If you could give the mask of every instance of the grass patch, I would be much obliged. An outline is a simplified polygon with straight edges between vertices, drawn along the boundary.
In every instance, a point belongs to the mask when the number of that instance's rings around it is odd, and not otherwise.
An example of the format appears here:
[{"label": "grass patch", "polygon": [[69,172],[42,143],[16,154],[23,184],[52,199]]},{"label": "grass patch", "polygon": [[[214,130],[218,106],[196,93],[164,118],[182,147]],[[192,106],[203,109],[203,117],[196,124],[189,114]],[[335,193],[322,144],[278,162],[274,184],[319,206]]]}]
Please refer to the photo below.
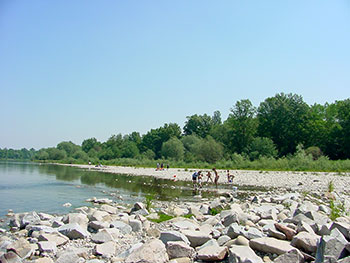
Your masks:
[{"label": "grass patch", "polygon": [[333,222],[336,218],[343,216],[345,214],[345,210],[344,203],[336,204],[331,200],[330,203],[331,215],[330,213],[330,218]]},{"label": "grass patch", "polygon": [[190,219],[190,218],[195,215],[191,214],[186,214],[188,215],[183,215],[182,217]]},{"label": "grass patch", "polygon": [[158,212],[159,218],[157,219],[150,219],[148,220],[156,223],[160,223],[166,221],[167,221],[174,218],[174,216],[171,216],[164,213],[159,212],[159,214]]}]

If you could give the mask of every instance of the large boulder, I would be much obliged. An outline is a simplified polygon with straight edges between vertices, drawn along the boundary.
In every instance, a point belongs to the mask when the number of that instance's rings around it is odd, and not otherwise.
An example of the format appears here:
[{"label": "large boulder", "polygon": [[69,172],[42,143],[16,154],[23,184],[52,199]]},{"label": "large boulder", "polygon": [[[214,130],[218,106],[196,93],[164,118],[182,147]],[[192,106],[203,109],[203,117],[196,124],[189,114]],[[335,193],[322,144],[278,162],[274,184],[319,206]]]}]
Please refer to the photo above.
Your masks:
[{"label": "large boulder", "polygon": [[165,244],[166,244],[170,241],[182,241],[189,245],[190,243],[190,242],[187,237],[183,234],[177,231],[164,231],[160,233],[160,235],[159,239]]},{"label": "large boulder", "polygon": [[278,240],[274,238],[268,237],[265,237],[261,238],[253,239],[249,241],[249,245],[252,249],[263,252],[268,253],[273,253],[279,255],[283,254],[296,248],[292,246],[291,246],[289,242],[287,241],[282,240]]},{"label": "large boulder", "polygon": [[129,225],[121,221],[113,221],[110,225],[110,227],[118,229],[122,234],[130,234],[132,231],[132,227]]},{"label": "large boulder", "polygon": [[226,257],[227,253],[227,247],[223,247],[215,245],[211,245],[213,246],[206,246],[203,248],[198,250],[197,253],[197,258],[204,261],[220,261],[224,259]]},{"label": "large boulder", "polygon": [[22,263],[22,259],[14,252],[12,251],[11,251],[7,252],[7,253],[0,256],[0,262],[3,263]]},{"label": "large boulder", "polygon": [[55,242],[49,241],[41,241],[39,242],[38,243],[39,251],[43,253],[56,253],[57,251],[57,247]]},{"label": "large boulder", "polygon": [[66,244],[69,240],[69,238],[59,233],[51,233],[53,234],[46,233],[42,233],[44,234],[40,234],[38,238],[39,241],[46,241],[55,242],[57,246],[60,246]]},{"label": "large boulder", "polygon": [[166,248],[163,242],[157,239],[152,239],[144,244],[138,249],[134,251],[125,259],[125,263],[164,263],[169,261],[169,258],[167,253]]},{"label": "large boulder", "polygon": [[211,237],[208,233],[204,233],[203,231],[183,230],[182,232],[187,238],[190,242],[190,244],[192,247],[196,247],[201,245],[205,243],[211,239]]},{"label": "large boulder", "polygon": [[277,218],[277,210],[274,206],[270,205],[261,205],[254,210],[257,215],[260,216],[261,219],[271,219],[276,220]]},{"label": "large boulder", "polygon": [[87,215],[80,213],[70,213],[63,217],[63,222],[66,224],[71,224],[76,223],[80,225],[85,228],[87,225],[89,221]]},{"label": "large boulder", "polygon": [[116,214],[118,210],[117,208],[107,204],[102,204],[100,208],[100,210],[106,212],[110,214]]},{"label": "large boulder", "polygon": [[333,256],[337,259],[346,255],[350,253],[346,251],[346,245],[348,244],[347,240],[345,238],[338,229],[337,230],[336,228],[331,231],[331,235],[327,236],[324,236],[323,239],[325,243],[325,253],[323,254]]},{"label": "large boulder", "polygon": [[250,247],[246,246],[233,245],[229,250],[229,262],[232,263],[263,263],[263,260],[258,256],[255,253]]},{"label": "large boulder", "polygon": [[349,241],[350,239],[350,224],[343,222],[334,222],[331,227],[330,229],[331,231],[336,228],[337,229],[344,235],[344,237],[348,239]]},{"label": "large boulder", "polygon": [[109,241],[102,244],[99,244],[95,246],[95,253],[104,257],[109,258],[113,256],[115,254],[116,250],[116,243],[113,241]]},{"label": "large boulder", "polygon": [[7,246],[7,250],[15,252],[17,255],[23,259],[25,259],[31,256],[34,252],[34,250],[30,243],[24,238],[20,238],[20,239],[14,242]]},{"label": "large boulder", "polygon": [[58,255],[58,257],[56,261],[56,263],[78,263],[80,261],[80,257],[76,253],[72,251],[67,251],[69,252],[63,252],[62,254]]},{"label": "large boulder", "polygon": [[115,241],[118,237],[120,233],[118,229],[112,228],[108,228],[110,229],[102,229],[97,232],[97,233],[92,235],[91,240],[94,242],[99,244],[111,241]]},{"label": "large boulder", "polygon": [[58,231],[62,234],[70,238],[71,239],[83,239],[89,237],[90,237],[90,233],[88,232],[77,223],[73,223],[71,224],[66,224],[58,228]]},{"label": "large boulder", "polygon": [[314,234],[312,234],[308,232],[301,232],[294,236],[291,243],[291,244],[296,247],[302,249],[307,252],[312,252],[310,253],[316,252],[318,241],[319,243],[320,237]]},{"label": "large boulder", "polygon": [[166,246],[168,255],[170,259],[184,257],[193,258],[195,254],[195,250],[183,241],[169,241]]},{"label": "large boulder", "polygon": [[33,212],[27,213],[25,213],[21,219],[21,224],[20,228],[24,228],[28,225],[39,225],[41,224],[41,220],[37,213],[34,210]]},{"label": "large boulder", "polygon": [[276,263],[300,263],[304,262],[304,258],[303,257],[300,253],[300,252],[295,249],[294,249],[277,257],[273,262]]}]

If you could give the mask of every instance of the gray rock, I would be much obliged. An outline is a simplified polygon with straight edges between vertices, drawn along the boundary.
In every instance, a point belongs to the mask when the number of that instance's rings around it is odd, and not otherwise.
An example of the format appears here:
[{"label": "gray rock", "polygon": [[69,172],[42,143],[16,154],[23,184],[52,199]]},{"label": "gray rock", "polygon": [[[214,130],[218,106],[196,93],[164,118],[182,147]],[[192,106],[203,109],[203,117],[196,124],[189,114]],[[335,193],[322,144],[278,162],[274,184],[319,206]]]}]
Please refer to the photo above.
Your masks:
[{"label": "gray rock", "polygon": [[289,251],[277,257],[273,262],[276,263],[300,263],[304,262],[304,259],[300,253],[295,249],[290,251]]},{"label": "gray rock", "polygon": [[211,236],[207,234],[202,232],[202,231],[184,230],[181,232],[187,237],[190,242],[190,244],[192,247],[196,247],[201,245],[205,243],[212,238],[211,237]]},{"label": "gray rock", "polygon": [[208,241],[202,245],[198,247],[196,247],[196,249],[197,251],[204,248],[204,247],[209,246],[219,246],[218,241],[214,239],[212,239]]},{"label": "gray rock", "polygon": [[267,229],[268,236],[276,238],[282,240],[286,240],[286,235],[280,231],[276,229],[275,225],[270,225]]},{"label": "gray rock", "polygon": [[291,244],[296,247],[304,250],[308,252],[316,252],[317,246],[318,241],[319,243],[320,238],[319,236],[306,232],[301,232],[294,236],[291,243]]},{"label": "gray rock", "polygon": [[173,226],[179,229],[189,229],[194,230],[198,228],[199,228],[199,224],[192,220],[188,220],[180,218],[181,219],[173,221]]},{"label": "gray rock", "polygon": [[306,212],[313,211],[315,212],[318,211],[318,206],[313,204],[312,202],[308,201],[304,201],[303,203],[298,206],[294,213],[294,217],[295,216],[299,214],[305,214]]},{"label": "gray rock", "polygon": [[98,229],[109,228],[110,226],[111,225],[107,222],[97,221],[91,221],[90,223],[89,221],[88,227],[96,231],[100,230]]},{"label": "gray rock", "polygon": [[312,227],[307,223],[303,221],[301,221],[300,223],[299,221],[297,228],[297,232],[309,232],[311,234],[315,235],[315,233]]},{"label": "gray rock", "polygon": [[251,227],[246,231],[244,231],[242,232],[243,236],[250,240],[251,239],[260,238],[264,236],[262,232],[259,230],[253,227]]},{"label": "gray rock", "polygon": [[73,223],[71,224],[67,224],[62,226],[58,228],[58,231],[62,234],[70,238],[71,239],[83,239],[89,237],[90,237],[90,233],[89,233],[78,224],[77,223]]},{"label": "gray rock", "polygon": [[329,235],[331,231],[330,232],[330,228],[332,224],[333,223],[331,223],[327,224],[317,225],[317,230],[316,234],[320,235],[321,236]]},{"label": "gray rock", "polygon": [[337,259],[344,256],[349,253],[343,253],[343,251],[348,243],[344,236],[342,234],[337,228],[333,229],[330,236],[324,236],[323,239],[325,243],[325,255],[333,256]]},{"label": "gray rock", "polygon": [[55,217],[54,216],[44,213],[38,213],[38,215],[40,219],[41,220],[46,221],[51,220]]},{"label": "gray rock", "polygon": [[133,232],[137,232],[142,231],[142,222],[140,220],[132,219],[130,221],[129,219],[129,224],[131,227]]},{"label": "gray rock", "polygon": [[82,227],[86,227],[89,221],[87,215],[80,213],[70,213],[63,217],[63,222],[66,224],[72,224],[76,223],[82,226]]},{"label": "gray rock", "polygon": [[260,216],[261,219],[270,219],[277,220],[277,210],[274,206],[268,205],[261,205],[254,210],[257,215]]},{"label": "gray rock", "polygon": [[165,232],[161,232],[160,235],[159,239],[165,244],[170,241],[182,241],[189,245],[190,243],[190,242],[187,237],[183,234],[177,231],[163,231]]},{"label": "gray rock", "polygon": [[320,205],[319,207],[319,211],[321,211],[327,214],[328,215],[329,215],[331,211],[330,208],[325,205]]},{"label": "gray rock", "polygon": [[244,231],[244,227],[241,226],[236,223],[232,223],[234,224],[231,224],[228,228],[226,232],[227,235],[233,239],[234,238],[239,237],[237,236],[242,235],[245,230]]},{"label": "gray rock", "polygon": [[123,252],[119,255],[117,256],[123,259],[125,259],[127,257],[132,253],[137,250],[144,245],[142,244],[144,243],[139,242],[141,243],[137,243],[131,246],[130,248]]},{"label": "gray rock", "polygon": [[34,231],[38,231],[39,233],[41,230],[41,233],[55,233],[58,231],[54,228],[49,226],[43,225],[27,225],[26,228],[29,232],[30,233]]},{"label": "gray rock", "polygon": [[233,223],[238,223],[238,217],[236,212],[230,211],[230,213],[223,218],[223,225],[226,227],[232,224]]},{"label": "gray rock", "polygon": [[78,263],[80,259],[80,258],[75,252],[69,251],[70,252],[65,252],[59,255],[58,260],[57,258],[56,263]]},{"label": "gray rock", "polygon": [[334,222],[331,227],[330,229],[331,231],[336,228],[337,229],[344,235],[344,237],[348,239],[349,241],[350,239],[350,224],[343,222]]},{"label": "gray rock", "polygon": [[106,212],[110,214],[116,214],[118,211],[118,209],[110,205],[106,204],[102,204],[100,208],[100,210]]},{"label": "gray rock", "polygon": [[117,239],[119,234],[119,230],[117,229],[112,228],[110,229],[102,229],[97,232],[97,233],[92,235],[91,240],[94,242],[99,244],[111,241],[115,241],[115,239]]},{"label": "gray rock", "polygon": [[247,246],[243,246],[233,245],[229,250],[229,262],[232,263],[263,263],[263,260],[258,256],[255,253],[251,248]]},{"label": "gray rock", "polygon": [[212,246],[207,246],[197,251],[197,258],[204,261],[220,261],[224,259],[226,257],[227,253],[227,247],[222,247],[214,245]]},{"label": "gray rock", "polygon": [[129,234],[133,231],[132,230],[131,226],[121,221],[113,221],[110,225],[110,227],[118,229],[122,234]]},{"label": "gray rock", "polygon": [[183,241],[169,241],[166,246],[168,255],[170,259],[184,257],[193,258],[195,254],[195,250]]},{"label": "gray rock", "polygon": [[11,251],[7,252],[8,253],[2,255],[1,257],[0,255],[0,262],[3,263],[22,263],[22,261],[20,257],[14,252],[12,251]]},{"label": "gray rock", "polygon": [[55,233],[51,234],[47,233],[42,233],[44,234],[40,234],[38,238],[38,241],[48,241],[53,242],[58,246],[60,246],[66,244],[69,240],[69,238],[59,233]]},{"label": "gray rock", "polygon": [[98,211],[94,211],[89,217],[89,220],[92,221],[104,221],[104,218],[106,218],[110,216],[110,214],[109,213],[105,211],[101,211],[97,210]]},{"label": "gray rock", "polygon": [[102,244],[99,244],[95,246],[95,253],[104,257],[109,258],[113,256],[115,254],[116,250],[116,243],[113,241],[109,241]]},{"label": "gray rock", "polygon": [[31,256],[34,252],[34,250],[30,243],[24,238],[20,238],[20,239],[14,242],[7,246],[7,250],[10,251],[14,251],[17,255],[23,259],[25,259]]},{"label": "gray rock", "polygon": [[199,209],[200,212],[204,215],[208,215],[209,213],[209,205],[202,204]]},{"label": "gray rock", "polygon": [[27,225],[31,224],[32,225],[39,225],[41,224],[41,220],[37,213],[34,210],[33,212],[27,213],[24,214],[22,218],[21,216],[21,223],[20,228],[24,229]]},{"label": "gray rock", "polygon": [[295,249],[288,241],[280,240],[274,238],[268,237],[265,237],[261,238],[253,239],[249,241],[249,245],[252,249],[263,252],[268,253],[273,253],[279,255],[283,254],[291,250]]},{"label": "gray rock", "polygon": [[38,242],[38,245],[40,252],[45,253],[56,253],[57,251],[57,247],[55,242],[49,241],[42,241]]},{"label": "gray rock", "polygon": [[224,236],[219,237],[217,241],[220,247],[221,246],[222,246],[230,240],[232,239],[228,236],[226,235],[222,235]]},{"label": "gray rock", "polygon": [[155,239],[149,241],[144,244],[138,249],[136,250],[132,253],[125,259],[125,263],[163,263],[168,262],[169,259],[164,243],[159,240]]}]

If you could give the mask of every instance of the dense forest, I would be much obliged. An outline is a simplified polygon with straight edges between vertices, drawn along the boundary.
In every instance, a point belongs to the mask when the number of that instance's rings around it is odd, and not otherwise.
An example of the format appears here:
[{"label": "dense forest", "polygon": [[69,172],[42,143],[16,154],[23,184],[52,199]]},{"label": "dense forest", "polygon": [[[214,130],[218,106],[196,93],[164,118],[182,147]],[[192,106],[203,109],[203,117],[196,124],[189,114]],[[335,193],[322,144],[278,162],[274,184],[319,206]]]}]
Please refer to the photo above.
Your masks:
[{"label": "dense forest", "polygon": [[126,164],[135,165],[130,160],[148,161],[157,160],[164,160],[181,163],[203,163],[212,164],[220,162],[237,162],[242,160],[252,162],[259,160],[286,160],[301,154],[305,157],[315,160],[341,160],[350,159],[350,99],[339,101],[332,103],[308,105],[300,95],[280,93],[266,99],[256,108],[249,99],[237,101],[230,110],[229,116],[223,122],[220,111],[215,111],[212,116],[205,114],[188,116],[183,128],[175,123],[168,123],[161,127],[152,129],[143,135],[137,132],[125,135],[117,134],[111,136],[106,142],[101,142],[94,138],[85,139],[80,146],[70,142],[61,142],[55,147],[41,149],[37,151],[33,149],[27,150],[0,149],[0,159],[28,159],[45,161],[50,160],[60,161],[69,163],[90,161],[94,163]]}]

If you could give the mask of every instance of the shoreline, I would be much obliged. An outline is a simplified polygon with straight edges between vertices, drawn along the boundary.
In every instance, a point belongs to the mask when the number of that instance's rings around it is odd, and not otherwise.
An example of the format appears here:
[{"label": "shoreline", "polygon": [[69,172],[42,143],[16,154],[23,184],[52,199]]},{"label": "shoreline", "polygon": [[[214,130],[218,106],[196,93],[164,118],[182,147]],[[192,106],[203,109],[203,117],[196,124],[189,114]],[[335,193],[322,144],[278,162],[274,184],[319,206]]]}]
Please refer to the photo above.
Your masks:
[{"label": "shoreline", "polygon": [[[341,193],[350,194],[350,182],[349,177],[350,173],[342,173],[345,175],[340,175],[335,172],[309,172],[287,171],[271,171],[237,170],[230,170],[230,173],[234,175],[233,185],[239,186],[248,186],[274,188],[296,191],[305,191],[309,192],[313,191],[322,192],[326,192],[331,181],[334,186],[334,191]],[[149,176],[164,179],[186,181],[192,181],[192,175],[194,171],[200,170],[198,169],[171,168],[158,171],[154,168],[146,168],[115,166],[108,166],[96,167],[92,165],[66,164],[57,164],[55,165],[60,165],[95,171],[108,173],[125,174],[135,176]],[[219,184],[227,184],[226,170],[217,170],[220,176],[219,180]],[[206,182],[207,178],[205,175],[209,168],[204,170],[203,182]],[[212,171],[212,179],[214,175]]]}]

